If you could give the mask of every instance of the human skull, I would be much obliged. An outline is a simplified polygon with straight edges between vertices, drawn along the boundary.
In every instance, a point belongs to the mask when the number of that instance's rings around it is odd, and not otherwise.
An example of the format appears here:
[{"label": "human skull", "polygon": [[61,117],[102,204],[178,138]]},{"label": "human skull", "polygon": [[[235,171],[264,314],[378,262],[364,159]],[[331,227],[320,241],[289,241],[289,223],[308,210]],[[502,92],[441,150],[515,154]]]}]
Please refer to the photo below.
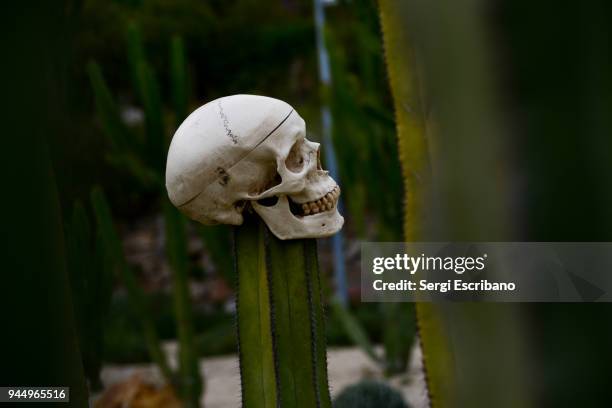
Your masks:
[{"label": "human skull", "polygon": [[336,208],[341,189],[320,165],[319,144],[305,139],[305,122],[290,105],[277,99],[253,95],[234,95],[217,99],[202,106],[188,116],[175,133],[169,149],[166,170],[166,186],[171,202],[189,217],[204,224],[225,224],[240,225],[243,221],[243,211],[250,205],[279,239],[313,238],[329,236],[340,230],[344,220]]}]

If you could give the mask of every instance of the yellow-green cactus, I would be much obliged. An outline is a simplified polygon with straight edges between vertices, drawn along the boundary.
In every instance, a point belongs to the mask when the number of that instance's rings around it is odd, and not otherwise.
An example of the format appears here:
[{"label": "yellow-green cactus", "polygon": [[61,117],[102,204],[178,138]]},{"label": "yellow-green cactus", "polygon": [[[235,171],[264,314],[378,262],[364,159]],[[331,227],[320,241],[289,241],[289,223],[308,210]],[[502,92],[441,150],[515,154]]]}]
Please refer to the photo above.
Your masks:
[{"label": "yellow-green cactus", "polygon": [[[459,241],[499,241],[512,239],[504,185],[508,179],[505,170],[500,128],[494,107],[491,82],[488,74],[486,49],[477,2],[464,2],[460,8],[452,1],[427,2],[394,0],[379,0],[387,67],[393,98],[405,191],[404,232],[406,241],[454,240]],[[423,352],[428,390],[432,407],[530,407],[525,384],[525,353],[521,335],[522,323],[516,306],[508,304],[451,304],[417,303],[417,324]]]}]

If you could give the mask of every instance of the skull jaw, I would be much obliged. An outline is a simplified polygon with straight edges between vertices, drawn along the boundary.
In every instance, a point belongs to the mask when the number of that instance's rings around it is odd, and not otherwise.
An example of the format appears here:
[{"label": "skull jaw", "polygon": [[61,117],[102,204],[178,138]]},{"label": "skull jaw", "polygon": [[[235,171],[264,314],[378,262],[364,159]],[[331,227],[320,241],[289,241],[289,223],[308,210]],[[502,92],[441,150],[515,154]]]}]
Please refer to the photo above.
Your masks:
[{"label": "skull jaw", "polygon": [[344,223],[344,219],[339,213],[336,207],[332,210],[312,215],[301,217],[297,217],[291,213],[287,197],[283,194],[274,206],[269,207],[260,205],[256,202],[252,202],[253,209],[264,221],[272,233],[278,238],[282,240],[310,238],[321,238],[330,236],[338,232],[342,227]]}]

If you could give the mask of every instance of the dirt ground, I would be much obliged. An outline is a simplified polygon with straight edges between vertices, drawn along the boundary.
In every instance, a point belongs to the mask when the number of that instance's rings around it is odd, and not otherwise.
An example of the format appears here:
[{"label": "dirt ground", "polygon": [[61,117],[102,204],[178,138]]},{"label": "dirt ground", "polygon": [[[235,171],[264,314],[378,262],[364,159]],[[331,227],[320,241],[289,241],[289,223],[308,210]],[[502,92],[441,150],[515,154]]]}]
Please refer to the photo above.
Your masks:
[{"label": "dirt ground", "polygon": [[[240,382],[237,355],[229,355],[206,358],[201,360],[201,368],[206,380],[206,391],[203,397],[203,405],[207,408],[235,408],[240,407]],[[358,348],[328,348],[328,366],[331,392],[333,397],[343,390],[347,386],[355,383],[363,379],[384,379],[381,369],[376,365]],[[412,356],[409,369],[406,374],[389,379],[389,383],[403,394],[411,408],[428,408],[428,401],[424,377],[421,361],[421,352],[419,347],[415,346]],[[139,375],[145,380],[154,384],[162,384],[162,378],[157,368],[151,365],[108,365],[102,369],[102,380],[105,388],[118,382],[126,380],[135,375]],[[176,343],[170,343],[165,345],[171,364],[176,365]]]}]

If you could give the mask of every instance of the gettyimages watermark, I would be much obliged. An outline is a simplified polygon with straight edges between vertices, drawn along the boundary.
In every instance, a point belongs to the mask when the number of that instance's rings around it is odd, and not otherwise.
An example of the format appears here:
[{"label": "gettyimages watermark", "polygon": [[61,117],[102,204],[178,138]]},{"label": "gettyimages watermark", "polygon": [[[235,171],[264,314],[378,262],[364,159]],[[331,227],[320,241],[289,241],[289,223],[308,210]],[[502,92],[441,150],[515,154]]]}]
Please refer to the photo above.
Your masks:
[{"label": "gettyimages watermark", "polygon": [[465,302],[469,301],[488,302],[612,302],[612,243],[506,242],[453,243],[449,242],[429,243],[384,243],[364,242],[361,247],[361,296],[363,302]]}]

